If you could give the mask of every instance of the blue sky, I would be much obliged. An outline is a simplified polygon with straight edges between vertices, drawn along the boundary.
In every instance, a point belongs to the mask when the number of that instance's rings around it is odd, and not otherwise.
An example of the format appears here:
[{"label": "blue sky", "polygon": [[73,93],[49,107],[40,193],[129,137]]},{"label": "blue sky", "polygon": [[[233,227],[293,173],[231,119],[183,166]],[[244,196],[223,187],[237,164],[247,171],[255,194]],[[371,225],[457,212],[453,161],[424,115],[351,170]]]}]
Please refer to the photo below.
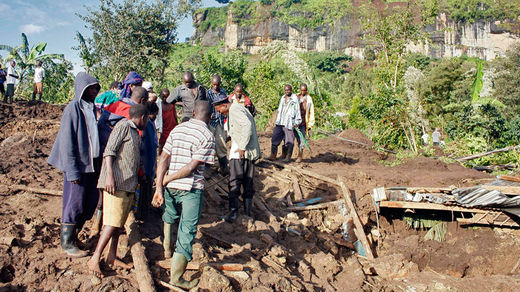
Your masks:
[{"label": "blue sky", "polygon": [[[84,22],[77,17],[75,13],[82,14],[86,12],[85,6],[90,7],[95,7],[99,4],[99,0],[10,0],[8,1],[0,1],[1,26],[0,39],[0,44],[4,44],[12,46],[18,46],[21,42],[21,32],[26,33],[30,46],[43,41],[48,43],[45,53],[61,53],[74,64],[74,72],[76,73],[82,70],[80,66],[81,62],[76,51],[72,50],[72,46],[78,46],[75,37],[76,30],[80,32],[85,36],[91,36],[90,32],[84,27]],[[181,22],[178,32],[178,37],[179,41],[184,41],[186,37],[190,37],[193,31],[192,20],[189,16]],[[217,6],[222,6],[214,0],[202,0],[202,7]],[[8,51],[0,51],[0,55],[4,58],[8,55]]]}]

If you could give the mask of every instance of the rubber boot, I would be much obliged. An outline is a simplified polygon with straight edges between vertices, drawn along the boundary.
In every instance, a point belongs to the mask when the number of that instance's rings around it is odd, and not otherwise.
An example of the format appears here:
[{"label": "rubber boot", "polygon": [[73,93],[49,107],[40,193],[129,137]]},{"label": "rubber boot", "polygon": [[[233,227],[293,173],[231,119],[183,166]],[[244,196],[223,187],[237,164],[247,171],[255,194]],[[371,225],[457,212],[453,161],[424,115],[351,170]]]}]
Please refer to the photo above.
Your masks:
[{"label": "rubber boot", "polygon": [[229,201],[229,213],[224,218],[225,221],[231,223],[233,222],[237,219],[238,215],[238,207],[239,203],[238,198],[230,198]]},{"label": "rubber boot", "polygon": [[303,159],[303,149],[299,149],[299,151],[298,156],[296,161],[297,163],[301,163]]},{"label": "rubber boot", "polygon": [[253,200],[252,198],[245,198],[243,201],[244,211],[247,216],[252,217],[251,215],[251,211]]},{"label": "rubber boot", "polygon": [[199,279],[195,279],[190,281],[183,280],[183,275],[186,269],[188,262],[187,258],[182,254],[178,253],[174,253],[171,262],[171,267],[170,284],[183,289],[188,290],[195,287],[199,283]]},{"label": "rubber boot", "polygon": [[228,160],[226,156],[219,158],[218,159],[220,167],[220,171],[221,175],[225,176],[229,174],[229,171]]},{"label": "rubber boot", "polygon": [[271,146],[271,155],[267,158],[268,160],[273,161],[276,159],[277,152],[278,150],[278,146],[272,145]]},{"label": "rubber boot", "polygon": [[89,238],[92,238],[98,235],[101,229],[102,222],[102,218],[103,212],[102,214],[102,209],[98,209],[96,208],[94,215],[93,223],[90,231]]},{"label": "rubber boot", "polygon": [[37,94],[39,95],[39,101],[43,100],[42,99],[42,93]]},{"label": "rubber boot", "polygon": [[287,146],[287,152],[285,158],[284,157],[283,162],[288,163],[292,161],[292,159],[291,161],[293,151],[293,147],[289,146],[288,148]]},{"label": "rubber boot", "polygon": [[282,148],[282,154],[280,158],[279,159],[283,161],[286,159],[288,153],[288,149],[286,145],[283,145]]},{"label": "rubber boot", "polygon": [[61,225],[61,234],[60,238],[61,244],[62,249],[68,256],[77,258],[84,257],[88,255],[88,253],[79,249],[76,245],[75,240],[75,231],[76,227],[75,224],[67,224],[65,223]]},{"label": "rubber boot", "polygon": [[167,223],[164,223],[163,231],[164,233],[163,248],[164,246],[164,255],[165,259],[168,259],[172,257],[171,244],[171,224]]},{"label": "rubber boot", "polygon": [[32,95],[32,100],[35,101],[36,99],[36,94],[34,91]]}]

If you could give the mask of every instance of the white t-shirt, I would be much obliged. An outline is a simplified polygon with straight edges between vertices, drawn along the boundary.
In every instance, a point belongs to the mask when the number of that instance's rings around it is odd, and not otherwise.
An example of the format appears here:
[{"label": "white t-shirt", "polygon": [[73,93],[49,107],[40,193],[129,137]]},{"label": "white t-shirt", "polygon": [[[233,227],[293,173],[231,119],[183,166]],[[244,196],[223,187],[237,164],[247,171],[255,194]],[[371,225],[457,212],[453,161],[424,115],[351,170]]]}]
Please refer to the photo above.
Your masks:
[{"label": "white t-shirt", "polygon": [[7,74],[6,83],[9,84],[15,84],[17,79],[9,75],[12,75],[10,74],[16,75],[16,73],[13,67],[11,66],[9,66],[7,70]]},{"label": "white t-shirt", "polygon": [[429,134],[426,133],[422,135],[422,139],[425,145],[426,143],[427,145],[429,138]]},{"label": "white t-shirt", "polygon": [[45,76],[45,72],[43,68],[44,67],[36,67],[34,74],[34,83],[37,83],[42,82],[42,81]]},{"label": "white t-shirt", "polygon": [[432,139],[434,143],[438,143],[440,142],[440,138],[441,136],[440,132],[436,131],[435,130],[432,134]]}]

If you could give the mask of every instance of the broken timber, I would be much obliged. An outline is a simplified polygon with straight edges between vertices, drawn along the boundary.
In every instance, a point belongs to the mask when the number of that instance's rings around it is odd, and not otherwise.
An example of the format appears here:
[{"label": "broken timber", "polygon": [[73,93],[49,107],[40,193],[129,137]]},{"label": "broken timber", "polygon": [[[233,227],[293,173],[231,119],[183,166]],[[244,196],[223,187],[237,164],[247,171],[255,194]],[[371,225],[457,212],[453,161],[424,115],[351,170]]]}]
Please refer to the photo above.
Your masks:
[{"label": "broken timber", "polygon": [[418,202],[400,201],[379,201],[379,207],[395,208],[410,209],[436,210],[447,211],[464,212],[477,213],[485,213],[489,211],[484,209],[469,208],[458,206],[450,206],[441,204],[431,203]]},{"label": "broken timber", "polygon": [[156,290],[154,286],[153,278],[149,269],[144,247],[141,242],[142,242],[141,236],[138,230],[138,226],[135,219],[133,212],[130,212],[127,220],[125,225],[125,229],[128,235],[128,239],[130,247],[132,257],[135,269],[134,271],[139,287],[140,291],[148,292],[152,292]]},{"label": "broken timber", "polygon": [[[186,270],[200,270],[203,266],[207,265],[213,267],[218,270],[227,271],[243,271],[244,269],[243,265],[242,264],[234,263],[199,263],[189,262],[186,267]],[[171,261],[172,260],[169,259],[165,260],[156,262],[156,265],[160,267],[168,270],[171,269]]]},{"label": "broken timber", "polygon": [[293,180],[292,181],[294,192],[294,199],[297,201],[303,200],[303,195],[300,186],[296,177],[295,177],[291,179]]},{"label": "broken timber", "polygon": [[302,211],[315,210],[328,208],[332,206],[336,206],[340,205],[344,203],[344,200],[337,200],[335,201],[321,203],[313,205],[305,206],[294,206],[287,208],[287,211]]},{"label": "broken timber", "polygon": [[346,205],[349,210],[349,214],[352,218],[354,223],[355,229],[354,229],[356,236],[361,242],[363,245],[369,260],[373,260],[374,258],[371,247],[368,242],[366,235],[364,232],[364,228],[359,218],[354,205],[352,201],[350,196],[350,192],[346,186],[342,178],[338,176],[338,180]]}]

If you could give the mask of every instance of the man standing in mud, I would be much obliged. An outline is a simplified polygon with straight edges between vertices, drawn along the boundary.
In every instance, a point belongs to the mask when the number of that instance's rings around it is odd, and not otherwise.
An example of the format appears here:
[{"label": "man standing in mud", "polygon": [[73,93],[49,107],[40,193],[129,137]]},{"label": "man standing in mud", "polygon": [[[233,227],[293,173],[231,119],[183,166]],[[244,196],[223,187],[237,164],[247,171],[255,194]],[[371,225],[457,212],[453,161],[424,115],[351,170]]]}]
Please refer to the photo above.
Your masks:
[{"label": "man standing in mud", "polygon": [[92,257],[88,263],[88,268],[95,276],[99,277],[103,276],[99,266],[100,259],[104,249],[111,239],[111,243],[106,261],[107,266],[119,266],[125,268],[131,268],[116,257],[117,253],[118,238],[130,211],[138,181],[138,172],[140,157],[140,149],[141,139],[137,130],[143,130],[148,122],[148,117],[147,106],[143,104],[133,104],[129,111],[129,119],[118,122],[109,137],[108,142],[103,155],[103,163],[98,184],[98,188],[104,190],[103,199],[103,229],[95,251]]},{"label": "man standing in mud", "polygon": [[279,144],[283,141],[285,141],[282,147],[282,154],[281,159],[285,162],[290,162],[294,146],[294,142],[295,138],[293,129],[298,127],[302,120],[300,112],[300,105],[298,97],[292,93],[292,86],[288,84],[284,87],[285,94],[281,97],[278,109],[275,128],[274,127],[271,142],[271,156],[267,159],[275,161]]},{"label": "man standing in mud", "polygon": [[227,116],[227,121],[225,125],[225,129],[231,138],[230,161],[229,194],[229,214],[223,219],[228,222],[233,222],[237,219],[239,204],[239,197],[242,196],[243,200],[244,211],[246,215],[251,217],[251,213],[254,191],[254,186],[253,182],[254,174],[254,162],[261,156],[254,118],[247,108],[236,102],[231,103],[226,96],[221,99],[213,102],[215,109],[221,114]]},{"label": "man standing in mud", "polygon": [[[192,246],[196,233],[202,207],[202,197],[205,183],[204,178],[205,164],[214,164],[215,144],[214,137],[207,125],[210,119],[211,113],[210,104],[206,101],[196,101],[194,108],[194,118],[179,125],[173,129],[168,138],[161,154],[157,170],[157,187],[152,202],[153,207],[160,207],[165,202],[165,210],[162,218],[164,223],[164,238],[165,258],[171,257],[171,267],[170,284],[186,289],[190,289],[197,285],[198,280],[186,281],[182,278],[188,262],[192,260]],[[175,254],[171,255],[171,225],[180,218],[177,236]],[[166,186],[164,195],[162,186]]]},{"label": "man standing in mud", "polygon": [[63,113],[59,131],[47,162],[64,173],[63,202],[61,232],[61,247],[68,256],[75,257],[86,257],[87,252],[79,249],[76,244],[77,238],[85,222],[91,218],[97,205],[98,197],[97,183],[98,179],[100,148],[94,100],[100,89],[98,81],[92,76],[84,72],[79,72],[75,80],[75,96],[73,101],[68,104]]},{"label": "man standing in mud", "polygon": [[206,89],[201,85],[194,80],[194,75],[188,71],[183,74],[183,84],[175,88],[166,100],[167,103],[173,103],[182,102],[182,110],[181,123],[187,121],[193,117],[193,113],[196,101],[201,100],[207,100]]}]

